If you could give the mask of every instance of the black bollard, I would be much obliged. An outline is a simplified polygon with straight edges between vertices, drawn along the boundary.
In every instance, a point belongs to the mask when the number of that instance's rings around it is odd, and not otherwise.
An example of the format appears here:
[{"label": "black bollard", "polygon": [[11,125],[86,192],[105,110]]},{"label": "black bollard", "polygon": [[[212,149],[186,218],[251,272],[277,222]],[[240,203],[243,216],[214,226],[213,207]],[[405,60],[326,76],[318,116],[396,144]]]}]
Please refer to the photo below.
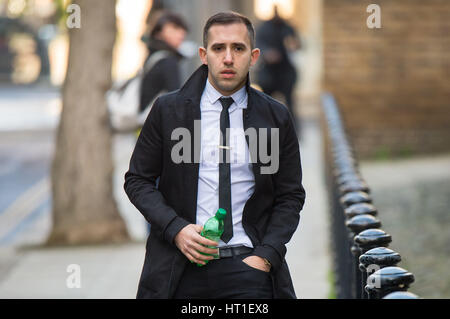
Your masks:
[{"label": "black bollard", "polygon": [[369,194],[370,190],[368,186],[364,181],[360,180],[351,180],[344,183],[339,186],[339,190],[341,194],[344,194],[352,192],[363,192]]},{"label": "black bollard", "polygon": [[396,252],[388,248],[384,247],[377,247],[369,250],[362,254],[359,259],[360,263],[365,270],[371,265],[377,265],[380,269],[398,264],[401,260],[401,256]]},{"label": "black bollard", "polygon": [[382,298],[385,299],[420,299],[418,296],[412,293],[404,291],[398,291],[390,293],[384,297]]},{"label": "black bollard", "polygon": [[365,202],[366,203],[371,203],[372,201],[370,197],[367,193],[359,191],[355,192],[351,192],[347,193],[340,198],[340,201],[344,208],[344,209],[354,204],[359,203]]},{"label": "black bollard", "polygon": [[360,298],[363,294],[361,286],[362,279],[360,270],[359,269],[359,257],[361,253],[361,249],[354,241],[354,236],[364,230],[373,228],[377,228],[381,226],[381,222],[377,219],[371,215],[365,214],[355,216],[349,220],[346,221],[346,226],[351,230],[350,237],[352,244],[351,251],[354,257],[354,261],[352,266],[353,272],[353,281],[352,285],[354,293],[354,298]]},{"label": "black bollard", "polygon": [[363,231],[369,229],[378,228],[381,226],[381,222],[373,216],[368,214],[360,214],[362,215],[357,215],[346,221],[346,225],[355,235],[358,234]]},{"label": "black bollard", "polygon": [[378,212],[374,205],[367,203],[357,203],[347,207],[344,211],[344,213],[347,219],[351,219],[353,217],[357,215],[370,214],[368,215],[376,216]]},{"label": "black bollard", "polygon": [[370,249],[382,246],[383,247],[387,247],[392,240],[392,236],[380,229],[368,229],[363,231],[362,231],[357,235],[355,236],[354,240],[357,245],[366,251],[370,250]]},{"label": "black bollard", "polygon": [[[361,255],[373,248],[380,247],[387,247],[392,240],[391,236],[382,230],[374,228],[375,229],[368,229],[360,232],[354,239],[355,244],[358,246],[361,252]],[[361,280],[359,284],[362,288],[360,289],[361,293],[361,296],[365,297],[365,294],[363,294],[365,285],[366,285],[367,278],[363,272],[361,275]],[[359,265],[359,259],[358,261],[358,267]]]},{"label": "black bollard", "polygon": [[352,175],[357,176],[358,174],[357,170],[353,167],[353,166],[340,163],[336,163],[334,164],[336,168],[333,169],[333,174],[335,177],[337,179],[346,175]]},{"label": "black bollard", "polygon": [[377,247],[371,249],[367,251],[359,257],[359,268],[362,273],[362,294],[361,299],[365,299],[369,297],[365,292],[364,288],[367,283],[367,279],[371,274],[380,269],[383,268],[397,265],[401,260],[401,256],[394,251],[385,247]]},{"label": "black bollard", "polygon": [[399,291],[406,291],[411,283],[414,282],[414,275],[406,270],[402,268],[398,267],[387,267],[379,270],[374,273],[368,277],[368,283],[365,287],[366,291],[371,295],[375,295],[376,298],[380,299],[392,292]]},{"label": "black bollard", "polygon": [[358,174],[360,173],[351,172],[353,173],[343,173],[336,177],[336,184],[338,185],[342,185],[346,183],[348,183],[362,181],[362,177]]}]

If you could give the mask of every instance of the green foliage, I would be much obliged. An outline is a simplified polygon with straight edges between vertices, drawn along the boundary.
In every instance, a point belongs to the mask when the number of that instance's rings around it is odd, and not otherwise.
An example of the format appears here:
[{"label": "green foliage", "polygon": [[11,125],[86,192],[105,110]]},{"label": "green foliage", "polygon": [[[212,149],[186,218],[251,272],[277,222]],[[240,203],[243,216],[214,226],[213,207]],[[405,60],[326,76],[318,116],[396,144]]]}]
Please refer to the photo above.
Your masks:
[{"label": "green foliage", "polygon": [[398,147],[395,148],[384,145],[375,150],[373,157],[373,159],[381,161],[396,159],[402,159],[409,158],[415,155],[413,150],[408,146]]},{"label": "green foliage", "polygon": [[387,160],[391,158],[392,156],[390,148],[386,146],[380,146],[379,148],[375,150],[374,155],[374,159],[377,160]]},{"label": "green foliage", "polygon": [[327,277],[329,284],[330,289],[328,295],[328,299],[335,299],[337,298],[336,291],[336,285],[334,276],[334,272],[333,270],[329,270]]},{"label": "green foliage", "polygon": [[[59,27],[62,28],[66,28],[66,24],[65,22],[67,19],[68,15],[67,10],[66,12],[67,6],[63,3],[66,1],[62,0],[54,0],[54,2],[56,6],[56,10],[55,17]],[[72,2],[70,1],[66,4],[68,5]]]}]

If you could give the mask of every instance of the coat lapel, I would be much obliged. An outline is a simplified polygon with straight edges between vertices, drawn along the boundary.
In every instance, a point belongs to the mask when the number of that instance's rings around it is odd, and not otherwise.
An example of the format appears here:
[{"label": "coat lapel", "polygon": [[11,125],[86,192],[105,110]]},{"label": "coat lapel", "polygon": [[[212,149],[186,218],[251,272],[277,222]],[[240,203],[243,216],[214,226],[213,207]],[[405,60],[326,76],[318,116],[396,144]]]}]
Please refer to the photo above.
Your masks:
[{"label": "coat lapel", "polygon": [[[249,86],[249,80],[247,83],[248,100],[248,104],[247,109],[244,109],[243,118],[243,123],[244,131],[250,128],[256,130],[256,137],[257,137],[255,142],[257,146],[256,149],[257,151],[259,147],[259,128],[261,127],[261,123],[258,120],[257,108],[260,103],[264,103],[262,102],[257,94],[254,89]],[[252,158],[252,169],[254,174],[255,180],[255,190],[257,190],[261,184],[261,176],[260,171],[261,163],[258,154],[256,154],[256,158]],[[248,134],[245,136],[246,140],[249,151],[251,147]]]},{"label": "coat lapel", "polygon": [[184,166],[182,179],[186,192],[185,202],[187,206],[188,217],[192,223],[196,223],[196,217],[198,190],[199,163],[200,155],[200,148],[201,138],[200,125],[195,125],[196,121],[201,121],[200,101],[206,82],[208,71],[207,67],[203,65],[197,69],[180,90],[177,106],[182,106],[178,114],[184,114],[186,118],[182,120],[189,131],[191,138],[191,159],[190,163],[186,163],[180,164]]}]

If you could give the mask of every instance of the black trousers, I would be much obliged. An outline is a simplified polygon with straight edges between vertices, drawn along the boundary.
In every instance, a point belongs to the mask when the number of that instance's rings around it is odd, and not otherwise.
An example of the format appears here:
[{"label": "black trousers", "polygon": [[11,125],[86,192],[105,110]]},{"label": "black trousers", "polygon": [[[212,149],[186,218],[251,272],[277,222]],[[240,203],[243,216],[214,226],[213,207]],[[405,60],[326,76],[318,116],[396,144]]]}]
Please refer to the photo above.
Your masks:
[{"label": "black trousers", "polygon": [[209,261],[206,265],[200,267],[195,264],[189,263],[184,272],[174,296],[175,299],[269,299],[273,298],[273,290],[271,274],[251,267],[241,260],[251,255],[251,253]]}]

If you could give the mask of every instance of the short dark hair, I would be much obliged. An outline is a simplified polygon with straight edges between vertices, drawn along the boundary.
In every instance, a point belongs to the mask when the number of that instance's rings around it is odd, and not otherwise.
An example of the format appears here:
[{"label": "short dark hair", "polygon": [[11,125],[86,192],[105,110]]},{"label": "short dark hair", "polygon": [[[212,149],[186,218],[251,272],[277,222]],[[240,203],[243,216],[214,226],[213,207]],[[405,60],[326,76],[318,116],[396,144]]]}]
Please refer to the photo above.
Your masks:
[{"label": "short dark hair", "polygon": [[150,36],[154,38],[163,28],[165,24],[171,23],[185,30],[186,31],[188,31],[188,27],[186,23],[183,18],[179,15],[174,13],[168,12],[164,12],[158,19],[151,31]]},{"label": "short dark hair", "polygon": [[231,11],[227,12],[221,12],[214,15],[209,18],[206,23],[203,30],[203,46],[207,49],[208,38],[208,34],[209,30],[213,25],[217,24],[226,25],[236,23],[243,23],[247,28],[251,46],[252,50],[255,46],[255,32],[252,24],[250,20],[245,16],[241,14],[234,12]]}]

